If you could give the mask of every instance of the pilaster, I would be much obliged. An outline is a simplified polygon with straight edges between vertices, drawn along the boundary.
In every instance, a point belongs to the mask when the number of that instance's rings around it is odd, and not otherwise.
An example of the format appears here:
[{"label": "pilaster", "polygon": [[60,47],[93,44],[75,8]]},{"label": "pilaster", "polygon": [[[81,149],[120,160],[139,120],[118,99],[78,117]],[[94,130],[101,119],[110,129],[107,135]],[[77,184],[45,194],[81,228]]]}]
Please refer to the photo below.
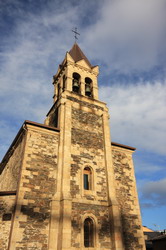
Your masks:
[{"label": "pilaster", "polygon": [[98,87],[93,87],[93,98],[96,100],[98,100]]},{"label": "pilaster", "polygon": [[67,76],[67,80],[65,81],[67,81],[66,88],[68,91],[72,92],[72,77]]},{"label": "pilaster", "polygon": [[80,85],[81,95],[84,95],[85,93],[85,83],[84,82],[80,82]]},{"label": "pilaster", "polygon": [[114,177],[113,166],[112,161],[111,142],[109,125],[108,120],[108,112],[105,111],[103,114],[103,129],[105,148],[105,163],[107,171],[107,179],[108,195],[108,199],[110,215],[110,222],[111,230],[113,233],[113,244],[114,250],[124,250],[122,234],[121,227],[121,223],[119,209],[118,204],[116,198],[115,190]]},{"label": "pilaster", "polygon": [[59,213],[59,232],[57,240],[57,249],[70,249],[71,243],[71,208],[70,185],[70,177],[71,155],[71,106],[70,102],[65,101],[62,105],[61,103],[60,116],[60,138],[59,153],[58,174],[57,193],[56,198],[59,199],[60,204]]}]

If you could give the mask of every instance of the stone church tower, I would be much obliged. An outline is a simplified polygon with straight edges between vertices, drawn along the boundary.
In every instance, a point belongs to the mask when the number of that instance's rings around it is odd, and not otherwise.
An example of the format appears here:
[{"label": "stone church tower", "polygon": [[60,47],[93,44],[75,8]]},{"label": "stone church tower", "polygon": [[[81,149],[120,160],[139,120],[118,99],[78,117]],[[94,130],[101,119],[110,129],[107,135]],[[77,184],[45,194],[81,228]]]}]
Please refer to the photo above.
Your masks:
[{"label": "stone church tower", "polygon": [[98,87],[97,78],[99,71],[98,66],[92,66],[77,44],[76,42],[66,56],[53,79],[54,91],[54,103],[47,115],[44,125],[29,121],[25,121],[3,159],[0,166],[0,249],[19,250],[57,250],[78,249],[145,250],[141,221],[140,211],[136,187],[132,157],[135,148],[113,142],[110,139],[109,116],[106,104],[98,100]]}]

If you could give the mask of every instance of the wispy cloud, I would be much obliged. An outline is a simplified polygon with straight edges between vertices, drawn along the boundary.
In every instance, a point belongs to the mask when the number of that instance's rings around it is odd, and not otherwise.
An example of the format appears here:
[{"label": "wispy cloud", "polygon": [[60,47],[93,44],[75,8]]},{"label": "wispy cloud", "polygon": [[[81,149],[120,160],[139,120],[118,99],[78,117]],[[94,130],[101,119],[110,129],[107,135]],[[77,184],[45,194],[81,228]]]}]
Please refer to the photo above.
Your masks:
[{"label": "wispy cloud", "polygon": [[100,17],[96,23],[86,29],[86,39],[88,40],[87,47],[91,48],[91,55],[96,58],[96,61],[101,61],[110,67],[111,71],[118,71],[122,73],[129,74],[139,72],[145,72],[161,64],[165,50],[165,45],[166,38],[165,34],[166,26],[166,19],[165,12],[166,6],[164,0],[153,0],[149,1],[139,0],[141,1],[133,0],[127,0],[121,1],[105,1],[101,10]]},{"label": "wispy cloud", "polygon": [[127,85],[119,85],[119,84],[108,87],[104,86],[100,88],[100,95],[103,100],[107,102],[111,113],[111,118],[112,138],[117,141],[129,143],[144,150],[150,150],[157,153],[161,154],[165,154],[166,144],[165,136],[166,132],[166,109],[165,111],[166,103],[166,83],[156,82],[152,84],[148,83],[141,83],[141,82],[135,85],[131,84]]}]

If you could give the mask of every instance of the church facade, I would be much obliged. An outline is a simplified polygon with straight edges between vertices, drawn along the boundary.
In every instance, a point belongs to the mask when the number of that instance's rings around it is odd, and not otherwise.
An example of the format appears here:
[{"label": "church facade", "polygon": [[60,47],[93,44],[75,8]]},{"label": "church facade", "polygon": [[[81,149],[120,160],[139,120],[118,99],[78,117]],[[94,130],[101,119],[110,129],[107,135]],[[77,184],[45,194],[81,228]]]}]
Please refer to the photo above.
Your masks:
[{"label": "church facade", "polygon": [[97,79],[99,71],[98,66],[92,66],[87,58],[76,43],[66,55],[56,74],[53,78],[54,92],[53,98],[54,102],[46,117],[44,124],[29,121],[25,121],[3,159],[0,166],[0,249],[19,250],[55,250],[78,249],[145,250],[143,233],[132,158],[135,148],[113,142],[110,138],[109,117],[107,105],[98,99],[98,86]]}]

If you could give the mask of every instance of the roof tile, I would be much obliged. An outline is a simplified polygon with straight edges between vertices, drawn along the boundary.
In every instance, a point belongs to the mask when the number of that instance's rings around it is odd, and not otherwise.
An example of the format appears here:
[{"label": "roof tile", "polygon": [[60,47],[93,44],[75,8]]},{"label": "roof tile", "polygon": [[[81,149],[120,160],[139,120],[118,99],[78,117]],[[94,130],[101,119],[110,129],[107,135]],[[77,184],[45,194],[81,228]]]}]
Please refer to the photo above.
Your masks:
[{"label": "roof tile", "polygon": [[77,43],[74,43],[73,47],[72,48],[69,52],[70,56],[72,57],[75,62],[77,62],[83,59],[85,60],[88,65],[88,66],[92,68],[93,67],[87,58],[79,47]]}]

